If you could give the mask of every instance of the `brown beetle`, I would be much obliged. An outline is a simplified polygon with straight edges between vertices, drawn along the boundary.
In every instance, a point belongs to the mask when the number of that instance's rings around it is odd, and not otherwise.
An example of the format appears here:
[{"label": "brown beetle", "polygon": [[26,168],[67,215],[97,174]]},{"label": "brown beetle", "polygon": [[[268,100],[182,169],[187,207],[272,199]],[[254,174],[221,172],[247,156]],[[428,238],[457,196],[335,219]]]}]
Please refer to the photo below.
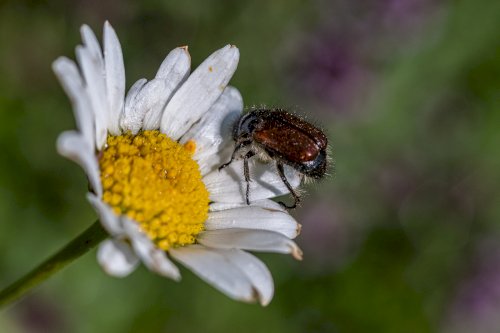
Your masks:
[{"label": "brown beetle", "polygon": [[315,179],[319,179],[325,175],[327,167],[327,138],[323,132],[303,119],[282,109],[256,109],[242,115],[233,130],[233,137],[235,141],[235,148],[229,161],[218,168],[220,170],[228,166],[236,157],[239,152],[244,159],[244,175],[247,183],[246,194],[246,201],[249,205],[249,184],[250,180],[248,160],[256,154],[266,160],[275,160],[280,177],[294,198],[293,206],[288,206],[281,201],[280,204],[289,209],[295,208],[300,201],[300,196],[291,186],[285,176],[283,165],[289,165],[302,174]]}]

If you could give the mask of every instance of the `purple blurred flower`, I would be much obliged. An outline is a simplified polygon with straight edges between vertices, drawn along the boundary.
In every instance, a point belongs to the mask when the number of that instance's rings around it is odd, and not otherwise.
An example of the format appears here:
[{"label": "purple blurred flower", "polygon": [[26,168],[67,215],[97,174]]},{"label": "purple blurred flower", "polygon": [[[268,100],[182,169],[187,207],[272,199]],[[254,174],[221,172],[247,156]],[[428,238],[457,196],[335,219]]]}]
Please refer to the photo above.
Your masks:
[{"label": "purple blurred flower", "polygon": [[378,2],[379,4],[379,11],[381,15],[383,23],[388,27],[395,24],[401,29],[411,29],[421,24],[435,7],[435,1],[429,0],[387,0]]},{"label": "purple blurred flower", "polygon": [[359,95],[360,91],[367,81],[370,75],[359,60],[353,45],[341,38],[329,36],[318,36],[307,41],[308,45],[304,48],[306,53],[299,57],[297,64],[294,65],[293,75],[296,85],[295,89],[299,89],[307,95],[329,104],[339,111],[345,109],[347,105]]},{"label": "purple blurred flower", "polygon": [[302,229],[299,242],[304,251],[308,259],[305,263],[324,271],[329,270],[343,263],[352,256],[357,249],[360,241],[364,234],[359,225],[355,223],[347,213],[349,211],[341,201],[328,196],[325,198],[320,198],[312,199],[311,202],[316,202],[315,204],[306,206],[304,210],[300,212],[300,219],[306,227]]},{"label": "purple blurred flower", "polygon": [[291,77],[291,86],[295,94],[308,97],[316,103],[326,104],[328,112],[343,113],[351,113],[359,103],[366,99],[378,71],[396,54],[407,47],[408,43],[417,33],[436,7],[433,0],[384,0],[382,1],[345,2],[332,1],[319,3],[318,12],[318,26],[297,41],[297,51],[292,53],[294,58],[290,60],[291,64],[286,70]]},{"label": "purple blurred flower", "polygon": [[59,303],[56,301],[47,299],[36,295],[32,295],[21,302],[14,309],[13,313],[19,325],[19,329],[23,332],[67,332],[68,330],[65,314]]},{"label": "purple blurred flower", "polygon": [[459,287],[455,298],[451,308],[447,329],[454,332],[473,332],[477,333],[490,332],[500,332],[500,238],[492,238],[481,241],[473,261],[473,267],[463,283]]}]

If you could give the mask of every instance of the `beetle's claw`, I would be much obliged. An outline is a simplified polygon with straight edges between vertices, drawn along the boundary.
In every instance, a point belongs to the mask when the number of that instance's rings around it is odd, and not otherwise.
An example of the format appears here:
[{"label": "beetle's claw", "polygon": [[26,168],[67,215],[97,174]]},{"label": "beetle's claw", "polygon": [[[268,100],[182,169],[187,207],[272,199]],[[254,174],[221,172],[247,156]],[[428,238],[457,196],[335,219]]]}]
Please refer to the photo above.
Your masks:
[{"label": "beetle's claw", "polygon": [[292,204],[294,205],[289,206],[284,203],[285,202],[280,201],[278,202],[284,209],[288,210],[292,210],[296,208],[297,207],[297,203]]},{"label": "beetle's claw", "polygon": [[227,162],[229,163],[226,163],[220,166],[218,169],[219,172],[223,169],[227,167],[232,162]]}]

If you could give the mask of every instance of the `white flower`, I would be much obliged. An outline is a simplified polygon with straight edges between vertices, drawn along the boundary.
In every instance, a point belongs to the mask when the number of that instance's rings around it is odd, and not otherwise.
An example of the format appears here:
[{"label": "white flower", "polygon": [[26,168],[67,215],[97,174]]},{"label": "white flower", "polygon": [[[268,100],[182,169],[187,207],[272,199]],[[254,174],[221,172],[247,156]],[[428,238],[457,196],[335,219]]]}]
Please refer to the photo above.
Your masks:
[{"label": "white flower", "polygon": [[[269,304],[274,292],[272,277],[266,266],[257,258],[243,250],[289,253],[299,260],[302,252],[291,239],[297,236],[300,226],[280,205],[268,199],[288,192],[277,173],[266,164],[252,164],[251,205],[246,205],[242,161],[237,161],[219,172],[218,167],[228,160],[234,144],[231,138],[231,125],[242,112],[243,104],[239,91],[227,85],[237,66],[240,54],[236,46],[228,45],[212,54],[190,75],[190,58],[187,47],[179,47],[168,53],[153,80],[140,79],[125,93],[125,77],[121,46],[113,29],[107,21],[104,26],[103,51],[91,29],[85,25],[81,28],[83,45],[76,48],[77,64],[63,56],[54,62],[53,67],[73,105],[78,130],[61,133],[57,143],[60,154],[77,162],[86,171],[92,191],[86,196],[99,215],[101,223],[110,235],[98,248],[98,261],[108,274],[120,277],[130,274],[141,261],[152,271],[175,280],[180,280],[179,270],[169,258],[179,261],[213,286],[234,299],[246,301],[259,300],[262,305]],[[289,182],[295,187],[299,185],[300,176],[290,167],[286,171]]]}]

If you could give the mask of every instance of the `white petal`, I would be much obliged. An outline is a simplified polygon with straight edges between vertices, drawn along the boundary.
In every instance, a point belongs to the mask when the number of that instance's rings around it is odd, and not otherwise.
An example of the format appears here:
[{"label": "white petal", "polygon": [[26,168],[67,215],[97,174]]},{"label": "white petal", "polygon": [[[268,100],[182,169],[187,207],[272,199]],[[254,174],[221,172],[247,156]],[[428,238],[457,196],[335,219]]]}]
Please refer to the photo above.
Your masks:
[{"label": "white petal", "polygon": [[[237,208],[244,207],[248,207],[247,203],[239,202],[215,202],[210,204],[209,208],[210,212],[215,212],[224,210]],[[266,209],[272,211],[276,211],[287,212],[287,210],[277,202],[269,199],[257,200],[259,201],[252,202],[251,207],[258,207]]]},{"label": "white petal", "polygon": [[99,197],[102,197],[102,187],[99,174],[100,174],[98,163],[93,151],[93,148],[89,147],[87,143],[81,134],[75,131],[67,131],[60,134],[57,140],[57,149],[60,154],[72,160],[81,166],[85,172],[92,188]]},{"label": "white petal", "polygon": [[98,197],[91,193],[87,193],[87,198],[98,214],[101,223],[106,230],[110,235],[114,237],[123,236],[124,232],[121,222],[120,216],[116,215],[111,208]]},{"label": "white petal", "polygon": [[91,56],[97,60],[95,61],[99,61],[99,65],[102,69],[103,65],[102,53],[98,40],[92,30],[89,26],[84,24],[81,28],[80,30],[83,42],[85,46],[89,51]]},{"label": "white petal", "polygon": [[122,52],[120,43],[114,30],[106,20],[104,27],[104,57],[105,67],[106,85],[107,99],[109,110],[108,129],[112,135],[120,135],[119,119],[123,109],[125,89],[125,72]]},{"label": "white petal", "polygon": [[227,87],[219,98],[194,126],[190,128],[186,134],[181,138],[181,144],[193,139],[196,143],[196,151],[193,158],[198,161],[202,175],[206,174],[227,161],[230,156],[218,154],[223,146],[233,143],[232,139],[233,125],[240,116],[243,109],[243,101],[241,95],[237,89],[233,87]]},{"label": "white petal", "polygon": [[197,241],[201,244],[210,247],[224,249],[242,249],[255,251],[284,253],[290,253],[295,259],[300,260],[302,259],[302,252],[298,246],[291,240],[282,234],[276,232],[264,230],[236,229],[224,229],[220,230],[207,231],[200,233],[197,237]]},{"label": "white petal", "polygon": [[239,60],[239,51],[235,46],[227,45],[227,46],[215,52],[204,61],[189,77],[174,95],[164,111],[161,121],[161,131],[175,140],[179,139],[213,104],[217,100],[224,90],[235,71]]},{"label": "white petal", "polygon": [[87,48],[79,46],[76,49],[77,58],[85,80],[87,93],[89,97],[90,104],[94,113],[95,123],[96,145],[99,150],[102,148],[106,140],[107,133],[108,111],[108,106],[106,98],[106,87],[104,77],[104,72],[102,56],[98,57],[92,53],[92,51]]},{"label": "white petal", "polygon": [[94,129],[94,116],[90,106],[90,103],[85,89],[83,80],[75,63],[66,57],[59,57],[53,64],[53,69],[70,100],[72,104],[78,128],[82,134],[88,146],[94,149],[94,142],[95,138]]},{"label": "white petal", "polygon": [[289,238],[295,238],[299,233],[301,227],[290,214],[282,210],[269,209],[251,205],[233,209],[218,211],[210,213],[208,219],[205,223],[206,230],[212,230],[238,228],[247,229],[265,230],[277,232]]},{"label": "white petal", "polygon": [[264,263],[254,256],[244,251],[238,250],[234,250],[232,251],[225,251],[225,257],[242,271],[250,281],[258,295],[260,304],[264,306],[268,305],[272,298],[274,293],[274,283],[270,272]]},{"label": "white petal", "polygon": [[190,69],[190,56],[187,50],[187,47],[179,47],[169,53],[161,65],[156,75],[155,79],[164,80],[165,85],[163,91],[159,93],[159,102],[153,107],[147,113],[144,119],[143,128],[147,130],[158,129],[160,128],[160,122],[163,111],[168,102],[180,85],[188,77]]},{"label": "white petal", "polygon": [[174,280],[179,281],[181,277],[178,268],[170,261],[166,255],[166,252],[156,247],[153,243],[140,229],[136,222],[126,218],[123,218],[124,227],[128,237],[129,238],[136,253],[141,259],[141,260],[150,270],[163,276],[171,278]]},{"label": "white petal", "polygon": [[[214,202],[225,202],[244,203],[246,200],[246,188],[247,184],[244,179],[243,166],[243,160],[234,161],[234,162],[227,167],[219,171],[217,169],[205,176],[203,180],[210,194],[210,199]],[[249,195],[250,203],[260,200],[274,197],[289,193],[288,189],[281,179],[274,163],[267,164],[253,160],[249,165],[251,182]],[[293,188],[299,187],[301,175],[291,167],[285,166],[285,176]]]},{"label": "white petal", "polygon": [[139,260],[127,243],[114,239],[110,239],[102,242],[98,248],[97,257],[99,263],[105,272],[111,276],[122,277],[129,275],[137,267]]},{"label": "white petal", "polygon": [[168,250],[172,257],[183,264],[199,276],[205,281],[217,289],[233,299],[250,302],[256,301],[257,296],[251,282],[243,271],[238,267],[228,260],[224,254],[226,251],[208,249],[198,245],[194,245]]},{"label": "white petal", "polygon": [[140,91],[138,92],[133,100],[127,98],[126,105],[121,120],[121,126],[124,131],[131,131],[134,135],[142,128],[143,124],[144,118],[149,111],[154,108],[162,108],[164,102],[162,97],[166,90],[166,81],[162,79],[154,79],[144,85]]},{"label": "white petal", "polygon": [[121,118],[124,118],[124,114],[134,105],[135,101],[136,98],[138,94],[147,82],[147,80],[143,78],[138,80],[130,87],[130,88],[126,96],[123,115],[122,113]]},{"label": "white petal", "polygon": [[187,46],[182,46],[184,47],[179,47],[171,51],[166,57],[160,66],[159,70],[157,71],[156,78],[169,79],[173,76],[178,77],[185,77],[189,72],[191,61]]}]

